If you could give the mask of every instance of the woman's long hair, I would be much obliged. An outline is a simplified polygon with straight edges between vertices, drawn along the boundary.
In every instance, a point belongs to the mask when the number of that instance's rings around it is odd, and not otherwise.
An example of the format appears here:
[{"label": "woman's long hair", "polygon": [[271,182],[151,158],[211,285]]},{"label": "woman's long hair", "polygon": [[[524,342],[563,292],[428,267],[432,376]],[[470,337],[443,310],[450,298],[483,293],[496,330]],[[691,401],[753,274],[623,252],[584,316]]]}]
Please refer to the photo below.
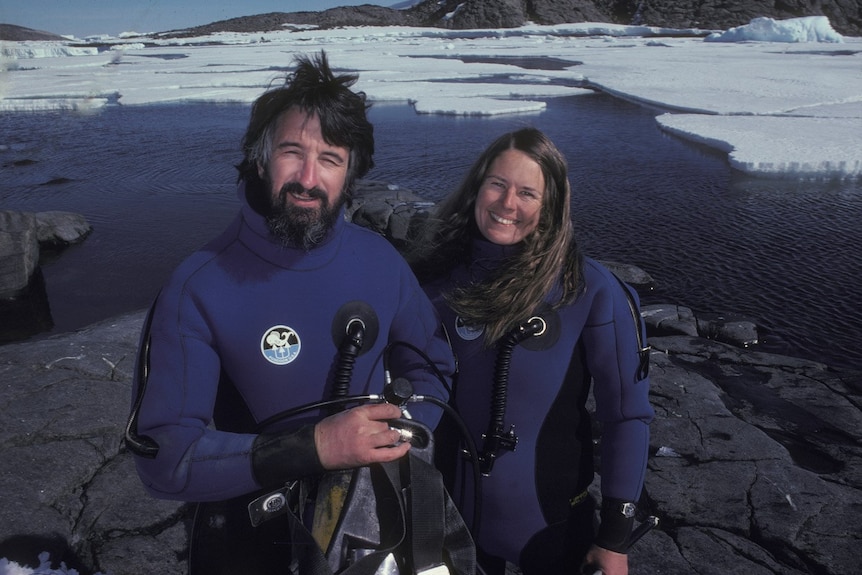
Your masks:
[{"label": "woman's long hair", "polygon": [[523,152],[539,164],[546,182],[537,228],[523,239],[523,249],[499,266],[491,276],[480,282],[455,287],[444,295],[451,308],[468,324],[485,327],[485,343],[490,345],[527,318],[545,301],[556,307],[569,303],[577,296],[581,281],[582,257],[575,241],[570,214],[570,190],[565,159],[553,143],[539,129],[525,128],[501,136],[486,149],[472,166],[459,188],[443,201],[408,257],[420,281],[426,282],[445,276],[458,265],[468,263],[472,239],[480,234],[475,221],[475,205],[479,190],[492,163],[504,151],[514,149]]}]

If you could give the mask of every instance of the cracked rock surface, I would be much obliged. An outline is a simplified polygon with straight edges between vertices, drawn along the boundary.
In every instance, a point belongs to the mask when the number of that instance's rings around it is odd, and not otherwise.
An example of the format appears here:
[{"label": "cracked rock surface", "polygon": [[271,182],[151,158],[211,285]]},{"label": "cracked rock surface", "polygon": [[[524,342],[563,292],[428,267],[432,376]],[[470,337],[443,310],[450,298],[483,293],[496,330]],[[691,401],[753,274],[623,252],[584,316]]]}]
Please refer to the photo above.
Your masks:
[{"label": "cracked rock surface", "polygon": [[[656,514],[662,522],[631,550],[632,575],[673,574],[847,574],[857,572],[862,504],[862,385],[859,374],[838,373],[820,364],[738,348],[703,338],[682,335],[652,338],[651,397],[658,416],[652,425],[651,456],[640,514]],[[185,573],[191,506],[153,499],[144,492],[121,440],[131,400],[131,381],[143,311],[46,340],[0,346],[0,557],[36,567],[39,552],[49,551],[55,568],[62,562],[84,575],[95,573],[179,575]]]},{"label": "cracked rock surface", "polygon": [[650,338],[652,346],[651,398],[657,417],[651,427],[652,454],[647,474],[644,507],[661,518],[660,529],[647,535],[631,552],[632,574],[680,573],[849,574],[858,570],[857,546],[862,540],[856,517],[862,508],[862,395],[860,374],[838,373],[820,364],[738,348],[702,338],[676,336]]}]

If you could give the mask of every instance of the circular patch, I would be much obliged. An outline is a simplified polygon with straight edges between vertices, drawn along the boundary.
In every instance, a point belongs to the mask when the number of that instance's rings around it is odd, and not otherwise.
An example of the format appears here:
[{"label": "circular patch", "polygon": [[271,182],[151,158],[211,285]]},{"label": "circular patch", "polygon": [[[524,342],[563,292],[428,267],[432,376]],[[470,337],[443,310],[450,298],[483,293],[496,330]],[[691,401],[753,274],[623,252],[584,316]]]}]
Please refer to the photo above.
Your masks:
[{"label": "circular patch", "polygon": [[455,331],[462,340],[471,341],[480,337],[484,332],[484,325],[477,328],[466,324],[460,316],[457,316],[455,322]]},{"label": "circular patch", "polygon": [[264,334],[261,340],[261,351],[264,357],[270,362],[277,365],[284,365],[289,363],[296,359],[300,353],[301,343],[298,333],[290,327],[282,325],[278,325],[270,328]]},{"label": "circular patch", "polygon": [[561,332],[561,320],[557,312],[545,303],[537,310],[539,313],[538,318],[542,323],[542,329],[532,336],[521,342],[521,346],[531,351],[544,351],[553,347],[559,340]]}]

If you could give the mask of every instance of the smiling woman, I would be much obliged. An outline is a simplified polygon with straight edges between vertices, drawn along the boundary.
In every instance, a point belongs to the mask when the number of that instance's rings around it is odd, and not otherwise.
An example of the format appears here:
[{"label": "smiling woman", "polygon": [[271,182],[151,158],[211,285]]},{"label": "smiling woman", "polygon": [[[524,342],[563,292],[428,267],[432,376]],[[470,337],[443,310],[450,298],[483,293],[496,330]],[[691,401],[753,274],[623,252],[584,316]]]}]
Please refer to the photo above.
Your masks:
[{"label": "smiling woman", "polygon": [[[482,512],[474,515],[478,562],[489,575],[509,573],[509,562],[528,575],[567,572],[583,564],[586,572],[626,573],[635,505],[639,498],[648,456],[648,425],[654,415],[649,400],[649,348],[641,345],[645,335],[634,291],[579,249],[570,216],[571,192],[565,159],[550,139],[536,128],[524,128],[499,136],[478,156],[461,184],[442,203],[407,256],[451,335],[450,344],[459,360],[459,378],[450,398],[482,447],[479,457],[483,487],[472,492],[461,483],[466,473],[457,460],[441,466],[450,477],[462,514],[481,501]],[[591,422],[586,406],[591,386],[603,436],[614,440],[602,442],[601,529],[593,533],[595,503],[586,488],[594,481]],[[457,440],[446,445],[443,433],[441,453],[460,453]]]},{"label": "smiling woman", "polygon": [[520,242],[535,229],[538,224],[544,192],[545,180],[539,165],[523,152],[512,149],[502,153],[493,161],[476,197],[475,216],[477,226],[486,239],[500,245],[512,245]]}]

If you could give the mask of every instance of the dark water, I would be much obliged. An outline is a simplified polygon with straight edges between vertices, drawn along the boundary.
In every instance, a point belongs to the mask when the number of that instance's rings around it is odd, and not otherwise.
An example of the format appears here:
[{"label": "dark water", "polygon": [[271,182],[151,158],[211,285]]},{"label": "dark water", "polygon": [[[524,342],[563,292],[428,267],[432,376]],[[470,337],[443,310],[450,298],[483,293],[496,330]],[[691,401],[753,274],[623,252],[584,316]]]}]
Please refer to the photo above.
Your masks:
[{"label": "dark water", "polygon": [[[862,312],[856,302],[862,275],[862,182],[760,180],[731,172],[724,156],[663,134],[654,123],[654,112],[600,94],[549,100],[546,112],[490,118],[423,116],[402,105],[377,105],[371,110],[377,137],[376,166],[368,178],[390,181],[437,201],[455,186],[480,151],[500,133],[530,124],[548,132],[568,158],[575,193],[573,211],[581,242],[590,256],[640,265],[656,279],[657,290],[645,300],[680,303],[701,312],[729,313],[747,317],[763,327],[761,348],[856,369],[862,368]],[[0,114],[0,209],[29,211],[66,210],[85,214],[95,231],[85,242],[42,264],[54,329],[37,336],[69,331],[117,314],[146,307],[168,274],[183,258],[226,226],[235,213],[234,182],[239,143],[248,116],[247,105],[174,105],[136,108],[113,107],[91,116],[68,113]]]}]

